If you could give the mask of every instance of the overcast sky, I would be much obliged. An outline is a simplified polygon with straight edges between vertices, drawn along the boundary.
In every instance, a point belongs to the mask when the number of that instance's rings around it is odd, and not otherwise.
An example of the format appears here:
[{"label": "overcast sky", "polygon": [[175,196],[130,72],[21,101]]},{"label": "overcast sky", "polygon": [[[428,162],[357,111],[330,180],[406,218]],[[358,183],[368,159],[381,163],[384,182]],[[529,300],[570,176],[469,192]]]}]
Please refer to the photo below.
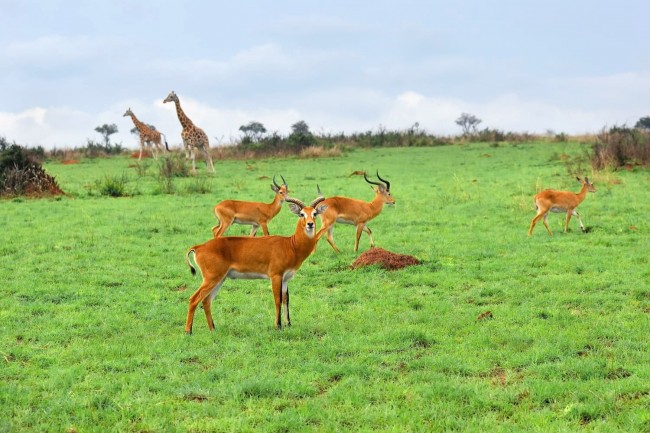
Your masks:
[{"label": "overcast sky", "polygon": [[436,134],[459,134],[460,128],[453,122],[465,111],[483,120],[480,126],[520,132],[543,133],[549,130],[574,134],[596,132],[608,125],[633,123],[650,113],[650,0],[442,1],[438,0],[364,1],[283,1],[41,0],[0,0],[0,136],[23,145],[65,148],[85,145],[87,138],[100,139],[94,128],[105,123],[116,123],[120,132],[111,138],[129,147],[137,146],[130,119],[121,116],[129,106],[139,119],[166,133],[171,146],[180,144],[180,126],[172,105],[161,102],[174,89],[187,115],[208,134],[212,144],[227,143],[240,136],[239,127],[253,120],[263,123],[268,130],[288,133],[292,124],[303,119],[314,133],[361,132],[380,128],[405,129],[418,122],[421,128]]}]

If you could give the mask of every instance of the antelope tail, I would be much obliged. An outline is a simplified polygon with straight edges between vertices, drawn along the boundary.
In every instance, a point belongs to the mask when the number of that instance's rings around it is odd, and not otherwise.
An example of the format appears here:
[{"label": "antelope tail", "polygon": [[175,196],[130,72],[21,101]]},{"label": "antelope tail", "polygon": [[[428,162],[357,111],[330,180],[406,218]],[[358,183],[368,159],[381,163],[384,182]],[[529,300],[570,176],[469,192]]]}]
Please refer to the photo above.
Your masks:
[{"label": "antelope tail", "polygon": [[194,253],[195,255],[195,250],[194,248],[190,248],[186,254],[186,262],[188,265],[190,269],[192,275],[194,275],[196,274],[196,270],[194,266],[192,264],[189,257],[191,253]]}]

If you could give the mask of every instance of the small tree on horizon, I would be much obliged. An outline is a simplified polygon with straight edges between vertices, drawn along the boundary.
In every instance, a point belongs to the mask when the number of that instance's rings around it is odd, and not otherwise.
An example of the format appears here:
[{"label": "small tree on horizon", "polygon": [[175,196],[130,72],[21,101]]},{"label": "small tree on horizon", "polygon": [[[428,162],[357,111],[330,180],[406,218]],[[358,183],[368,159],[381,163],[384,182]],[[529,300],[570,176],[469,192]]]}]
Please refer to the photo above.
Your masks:
[{"label": "small tree on horizon", "polygon": [[643,129],[647,131],[650,131],[650,116],[646,116],[641,118],[636,122],[635,127],[636,128]]},{"label": "small tree on horizon", "polygon": [[467,113],[462,113],[460,117],[454,122],[463,129],[463,135],[468,135],[471,133],[476,133],[477,127],[482,121],[482,120],[478,118],[474,115]]},{"label": "small tree on horizon", "polygon": [[263,124],[259,122],[255,121],[251,121],[246,125],[239,126],[239,130],[243,132],[245,136],[245,140],[249,142],[258,142],[267,131]]},{"label": "small tree on horizon", "polygon": [[95,131],[99,133],[103,136],[104,144],[106,148],[110,148],[110,136],[118,132],[118,128],[116,124],[105,124],[95,128]]}]

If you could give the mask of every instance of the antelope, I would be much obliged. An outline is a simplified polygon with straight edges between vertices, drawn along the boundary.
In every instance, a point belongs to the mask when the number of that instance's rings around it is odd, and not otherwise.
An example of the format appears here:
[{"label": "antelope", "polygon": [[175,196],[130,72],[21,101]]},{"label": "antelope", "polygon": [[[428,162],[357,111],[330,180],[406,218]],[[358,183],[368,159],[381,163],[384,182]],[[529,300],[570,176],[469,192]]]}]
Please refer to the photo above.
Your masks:
[{"label": "antelope", "polygon": [[[331,246],[337,253],[340,252],[333,240],[333,231],[335,223],[341,223],[345,224],[356,225],[356,236],[354,250],[357,253],[360,238],[362,232],[366,232],[369,237],[371,247],[374,247],[374,242],[370,228],[366,224],[374,218],[382,211],[384,204],[394,205],[395,201],[390,192],[390,183],[386,180],[381,178],[377,170],[377,177],[382,183],[369,180],[365,172],[363,174],[366,182],[377,187],[373,189],[376,194],[374,199],[370,202],[366,202],[361,200],[337,196],[327,198],[324,202],[328,209],[320,215],[323,226],[321,230],[327,230],[327,240]],[[320,195],[320,187],[318,191]]]},{"label": "antelope", "polygon": [[582,188],[577,194],[569,191],[561,191],[549,189],[544,190],[534,196],[534,201],[537,212],[536,216],[532,219],[528,234],[528,236],[531,236],[536,223],[542,218],[549,235],[553,235],[547,222],[548,213],[551,212],[559,213],[566,212],[566,218],[564,232],[567,233],[569,222],[573,214],[577,217],[582,231],[585,232],[585,228],[581,219],[580,215],[576,210],[580,203],[586,198],[587,192],[596,192],[596,189],[586,176],[584,179],[576,177],[577,180],[582,183]]},{"label": "antelope", "polygon": [[285,305],[287,326],[291,325],[289,310],[289,298],[288,281],[293,278],[303,262],[313,251],[324,229],[316,233],[315,217],[325,211],[326,205],[322,204],[324,197],[318,197],[309,206],[294,198],[285,198],[289,204],[291,212],[300,216],[293,236],[237,237],[224,237],[214,238],[202,244],[191,247],[186,254],[186,261],[193,275],[197,272],[190,261],[190,254],[194,253],[194,261],[201,272],[203,280],[196,292],[190,297],[185,332],[191,335],[194,314],[198,304],[202,302],[209,330],[213,331],[215,327],[211,314],[211,304],[213,300],[226,278],[237,279],[270,279],[275,303],[275,328],[281,330],[281,305]]},{"label": "antelope", "polygon": [[214,208],[214,212],[219,224],[213,227],[212,231],[215,238],[223,235],[232,223],[252,225],[250,235],[248,236],[254,237],[260,225],[265,236],[269,235],[267,224],[280,212],[283,203],[287,198],[289,190],[285,180],[281,174],[283,182],[282,186],[277,184],[274,177],[271,189],[276,193],[274,199],[271,203],[252,202],[233,200],[225,200],[217,204]]}]

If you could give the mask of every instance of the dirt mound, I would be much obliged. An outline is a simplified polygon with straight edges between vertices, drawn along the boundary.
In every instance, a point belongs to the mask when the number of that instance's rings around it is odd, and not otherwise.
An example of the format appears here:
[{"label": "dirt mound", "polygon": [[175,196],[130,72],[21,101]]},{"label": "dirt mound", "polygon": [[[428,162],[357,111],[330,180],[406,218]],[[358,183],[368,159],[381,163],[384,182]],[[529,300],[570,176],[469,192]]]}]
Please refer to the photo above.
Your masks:
[{"label": "dirt mound", "polygon": [[[145,149],[142,153],[142,158],[152,158],[153,156],[151,152],[151,151]],[[130,156],[132,157],[130,158],[138,159],[140,155],[140,151],[138,149],[137,151],[133,151]]]},{"label": "dirt mound", "polygon": [[381,248],[371,248],[359,256],[350,267],[353,269],[376,264],[382,268],[388,270],[395,270],[410,266],[419,265],[421,261],[412,256],[394,253],[388,251]]}]

